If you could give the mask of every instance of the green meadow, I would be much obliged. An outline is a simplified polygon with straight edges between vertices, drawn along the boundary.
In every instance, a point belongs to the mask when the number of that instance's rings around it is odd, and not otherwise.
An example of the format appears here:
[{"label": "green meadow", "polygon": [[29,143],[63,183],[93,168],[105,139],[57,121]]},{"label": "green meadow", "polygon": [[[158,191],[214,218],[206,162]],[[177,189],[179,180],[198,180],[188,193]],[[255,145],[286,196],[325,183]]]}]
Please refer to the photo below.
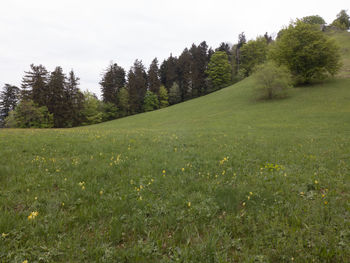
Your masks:
[{"label": "green meadow", "polygon": [[344,67],[339,77],[314,85],[291,89],[288,98],[274,101],[260,101],[255,99],[254,81],[250,78],[212,94],[159,110],[96,125],[69,129],[0,129],[0,262],[3,262],[139,262],[349,262],[350,252],[350,33],[331,33],[342,47]]}]

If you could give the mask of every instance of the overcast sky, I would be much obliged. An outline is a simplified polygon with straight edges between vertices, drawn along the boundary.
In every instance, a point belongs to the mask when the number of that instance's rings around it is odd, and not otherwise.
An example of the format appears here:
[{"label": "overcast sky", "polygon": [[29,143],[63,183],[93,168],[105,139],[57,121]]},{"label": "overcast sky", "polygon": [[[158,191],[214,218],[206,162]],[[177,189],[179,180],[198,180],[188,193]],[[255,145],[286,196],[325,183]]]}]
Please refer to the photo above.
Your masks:
[{"label": "overcast sky", "polygon": [[72,68],[81,80],[80,89],[87,89],[100,95],[100,87],[98,83],[104,70],[112,61],[123,67],[128,71],[135,59],[141,59],[147,68],[154,57],[161,61],[171,54],[178,56],[184,48],[194,43],[198,44],[204,40],[215,49],[221,42],[236,43],[239,33],[245,32],[247,39],[252,39],[267,32],[275,34],[293,19],[317,14],[323,17],[330,24],[341,9],[349,9],[349,0],[318,1],[312,0],[294,0],[290,1],[274,0],[243,0],[239,1],[231,0],[143,0],[112,1],[106,0],[91,1],[87,0],[62,0],[58,1],[40,0],[0,0],[0,83],[1,87],[6,83],[20,85],[24,71],[28,70],[31,63],[44,65],[50,72],[60,65],[66,73]]}]

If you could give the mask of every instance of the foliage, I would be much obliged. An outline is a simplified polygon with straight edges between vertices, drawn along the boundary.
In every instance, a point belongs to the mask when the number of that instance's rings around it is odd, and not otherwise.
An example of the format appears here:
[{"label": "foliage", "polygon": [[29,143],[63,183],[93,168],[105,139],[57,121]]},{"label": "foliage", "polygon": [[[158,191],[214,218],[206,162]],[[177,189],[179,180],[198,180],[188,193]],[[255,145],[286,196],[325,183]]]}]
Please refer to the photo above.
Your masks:
[{"label": "foliage", "polygon": [[120,89],[117,96],[119,109],[120,111],[120,115],[121,117],[126,116],[129,114],[129,95],[128,91],[126,87],[124,87]]},{"label": "foliage", "polygon": [[256,66],[265,62],[267,58],[268,48],[268,41],[265,37],[261,36],[255,40],[251,40],[243,46],[242,47],[240,51],[240,67],[239,74],[244,77],[246,77],[250,75],[253,71]]},{"label": "foliage", "polygon": [[129,102],[130,110],[131,114],[134,114],[142,112],[143,108],[143,104],[145,93],[146,95],[147,87],[147,76],[144,65],[143,66],[142,61],[136,60],[133,66],[130,70],[128,74],[128,81],[127,86],[129,94]]},{"label": "foliage", "polygon": [[155,94],[158,94],[161,83],[160,81],[159,72],[158,61],[156,57],[152,62],[149,68],[148,73],[148,80],[149,90]]},{"label": "foliage", "polygon": [[317,15],[313,15],[311,16],[307,16],[302,18],[301,21],[308,24],[315,25],[323,25],[327,23],[325,21],[321,16]]},{"label": "foliage", "polygon": [[159,108],[159,103],[157,95],[150,91],[147,91],[144,99],[144,103],[143,107],[145,112],[150,111],[151,111],[155,110]]},{"label": "foliage", "polygon": [[119,111],[117,106],[115,104],[108,102],[100,102],[99,109],[100,112],[102,112],[102,121],[108,121],[112,120],[117,119],[119,115]]},{"label": "foliage", "polygon": [[10,111],[14,110],[18,102],[19,98],[20,90],[15,86],[9,84],[5,84],[2,91],[0,93],[0,128],[3,121],[8,115]]},{"label": "foliage", "polygon": [[347,30],[350,29],[350,17],[347,13],[346,10],[341,10],[337,16],[337,18],[333,21],[331,25],[343,30]]},{"label": "foliage", "polygon": [[216,51],[211,57],[210,61],[208,65],[207,73],[212,85],[214,90],[220,89],[230,84],[231,78],[232,69],[228,59],[228,57],[226,53],[222,51]]},{"label": "foliage", "polygon": [[36,66],[33,64],[30,65],[31,70],[25,73],[25,75],[22,80],[21,90],[22,94],[21,95],[21,99],[26,100],[32,100],[40,106],[48,106],[48,99],[50,96],[49,91],[47,88],[47,84],[49,76],[49,73],[43,65]]},{"label": "foliage", "polygon": [[306,24],[300,21],[297,21],[288,26],[277,40],[270,53],[270,57],[278,64],[287,66],[293,75],[297,84],[304,83],[308,83],[314,80],[319,80],[331,75],[335,75],[340,67],[340,57],[339,48],[334,41],[320,31],[315,29],[312,25]]},{"label": "foliage", "polygon": [[164,108],[168,106],[169,105],[168,98],[168,93],[165,87],[163,86],[161,86],[159,90],[158,101],[159,99],[159,104],[160,108]]},{"label": "foliage", "polygon": [[287,91],[292,85],[292,79],[291,74],[287,68],[283,66],[277,66],[272,62],[268,62],[257,67],[256,71],[254,72],[253,76],[256,82],[258,92],[261,99],[267,99],[282,98],[287,96]]},{"label": "foliage", "polygon": [[82,94],[84,95],[83,108],[81,112],[82,117],[83,121],[82,120],[82,125],[89,125],[98,123],[102,122],[103,114],[100,110],[99,105],[100,104],[98,99],[97,98],[94,94],[87,91],[86,91]]},{"label": "foliage", "polygon": [[179,86],[175,81],[169,91],[168,98],[169,96],[169,104],[171,105],[176,104],[180,102],[181,102],[181,95]]},{"label": "foliage", "polygon": [[101,81],[100,82],[103,101],[115,104],[117,104],[117,96],[118,90],[125,86],[125,82],[126,84],[125,76],[126,74],[124,69],[116,64],[117,63],[111,63],[107,69],[106,69]]},{"label": "foliage", "polygon": [[47,107],[45,106],[40,107],[30,100],[22,100],[13,111],[11,111],[9,116],[5,120],[5,126],[9,128],[49,128],[53,127],[53,114],[49,114]]}]

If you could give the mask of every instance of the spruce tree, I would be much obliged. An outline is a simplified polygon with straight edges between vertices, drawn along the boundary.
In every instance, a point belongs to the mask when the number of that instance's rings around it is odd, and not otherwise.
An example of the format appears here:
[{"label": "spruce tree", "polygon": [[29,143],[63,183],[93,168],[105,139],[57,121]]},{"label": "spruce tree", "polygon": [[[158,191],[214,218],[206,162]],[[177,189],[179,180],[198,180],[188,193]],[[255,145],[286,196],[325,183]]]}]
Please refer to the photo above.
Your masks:
[{"label": "spruce tree", "polygon": [[49,97],[47,86],[48,78],[48,72],[45,67],[41,65],[37,66],[30,64],[31,71],[25,72],[25,76],[23,77],[22,82],[21,89],[22,87],[22,92],[21,96],[23,100],[32,100],[41,107],[47,105]]},{"label": "spruce tree", "polygon": [[61,67],[56,67],[54,71],[51,73],[48,84],[49,96],[47,107],[48,107],[50,113],[53,113],[54,117],[54,127],[65,127],[67,124],[67,120],[69,117],[69,111],[70,111],[65,89],[66,83],[66,78],[63,72]]},{"label": "spruce tree", "polygon": [[149,90],[155,94],[157,94],[159,93],[159,89],[161,84],[159,74],[159,72],[158,61],[156,57],[152,62],[149,68],[148,73],[148,78]]},{"label": "spruce tree", "polygon": [[207,90],[207,85],[206,80],[207,76],[206,73],[205,74],[208,62],[208,47],[205,41],[204,41],[197,46],[194,43],[189,51],[190,51],[192,58],[191,72],[192,84],[192,96],[195,97],[201,96],[206,94]]},{"label": "spruce tree", "polygon": [[114,63],[115,64],[110,64],[110,65],[106,70],[100,82],[103,101],[106,102],[112,103],[116,105],[117,103],[117,96],[118,90],[124,87],[126,81],[125,78],[125,74],[126,76],[125,70],[121,67]]},{"label": "spruce tree", "polygon": [[5,84],[5,85],[0,93],[0,125],[9,114],[10,111],[14,110],[19,100],[19,95],[20,91],[18,87],[9,84]]},{"label": "spruce tree", "polygon": [[128,74],[128,84],[127,86],[129,94],[129,102],[130,110],[131,114],[134,114],[139,113],[143,111],[143,103],[145,94],[147,90],[147,76],[144,65],[143,66],[142,61],[136,60],[133,66],[130,70]]},{"label": "spruce tree", "polygon": [[80,90],[78,86],[79,86],[79,78],[75,76],[75,74],[73,70],[69,71],[69,76],[66,82],[65,95],[66,93],[66,106],[69,110],[67,113],[67,120],[68,126],[76,126],[80,125],[82,121],[80,115],[81,111],[83,107],[84,96],[82,92]]},{"label": "spruce tree", "polygon": [[191,54],[187,48],[185,48],[180,56],[179,55],[178,62],[178,82],[180,90],[181,97],[181,101],[184,101],[191,98],[192,96],[192,90],[191,71],[191,67],[192,59]]}]

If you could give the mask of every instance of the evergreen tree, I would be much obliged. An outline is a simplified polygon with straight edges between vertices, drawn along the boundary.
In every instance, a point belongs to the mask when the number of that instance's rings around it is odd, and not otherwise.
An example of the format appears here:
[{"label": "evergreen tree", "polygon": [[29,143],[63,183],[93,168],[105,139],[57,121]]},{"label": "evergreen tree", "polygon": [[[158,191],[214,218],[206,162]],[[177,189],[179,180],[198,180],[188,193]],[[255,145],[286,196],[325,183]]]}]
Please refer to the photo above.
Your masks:
[{"label": "evergreen tree", "polygon": [[235,45],[233,49],[235,56],[235,74],[238,74],[240,67],[241,60],[240,57],[240,50],[243,46],[247,42],[246,39],[244,32],[242,32],[238,37],[238,41],[237,45]]},{"label": "evergreen tree", "polygon": [[8,116],[10,111],[14,110],[19,100],[19,95],[20,91],[18,87],[9,84],[5,84],[2,91],[0,93],[0,126],[1,126],[4,119]]},{"label": "evergreen tree", "polygon": [[133,66],[130,70],[128,74],[128,84],[127,86],[129,94],[129,103],[131,114],[134,114],[142,112],[143,108],[143,104],[145,93],[146,95],[147,87],[147,76],[144,65],[143,66],[142,61],[136,60]]},{"label": "evergreen tree", "polygon": [[177,58],[172,56],[172,54],[170,54],[170,57],[166,60],[164,60],[160,68],[161,83],[164,85],[167,90],[169,90],[174,82],[177,80]]},{"label": "evergreen tree", "polygon": [[67,102],[66,89],[65,91],[66,83],[66,78],[63,72],[61,67],[56,67],[54,71],[50,75],[48,86],[49,93],[49,97],[47,106],[49,110],[54,116],[54,127],[65,127],[67,124],[67,120],[70,114],[69,104]]},{"label": "evergreen tree", "polygon": [[159,72],[158,61],[156,57],[152,62],[149,68],[148,73],[148,78],[149,90],[155,94],[157,94],[159,93],[159,89],[161,84],[159,74]]},{"label": "evergreen tree", "polygon": [[191,73],[191,69],[192,59],[191,54],[187,48],[186,47],[178,59],[178,80],[181,97],[181,101],[184,101],[191,98],[192,96],[192,86]]},{"label": "evergreen tree", "polygon": [[31,71],[25,72],[25,76],[23,77],[21,86],[22,90],[22,99],[27,100],[31,99],[40,106],[44,106],[47,105],[49,97],[49,92],[47,88],[48,76],[48,72],[45,67],[41,65],[37,66],[30,64]]},{"label": "evergreen tree", "polygon": [[117,104],[117,96],[118,90],[124,87],[126,81],[125,78],[125,70],[121,67],[114,63],[115,64],[110,64],[110,65],[106,70],[104,74],[100,83],[103,100],[105,102],[109,102],[115,104]]},{"label": "evergreen tree", "polygon": [[69,127],[72,126],[77,126],[81,124],[81,118],[80,113],[83,107],[83,104],[84,96],[80,90],[79,89],[79,78],[75,76],[75,74],[73,70],[69,71],[69,76],[66,82],[66,87],[65,91],[66,97],[66,107],[69,109],[67,113],[67,122]]},{"label": "evergreen tree", "polygon": [[169,105],[168,100],[168,93],[165,87],[163,86],[161,86],[159,92],[158,99],[159,97],[160,108],[164,108],[168,106]]},{"label": "evergreen tree", "polygon": [[204,41],[198,46],[197,47],[194,43],[189,51],[191,53],[192,59],[191,71],[192,87],[192,97],[196,97],[204,95],[207,93],[207,88],[206,77],[207,79],[206,70],[208,61],[208,57],[207,50],[208,52],[208,47],[205,41]]}]

